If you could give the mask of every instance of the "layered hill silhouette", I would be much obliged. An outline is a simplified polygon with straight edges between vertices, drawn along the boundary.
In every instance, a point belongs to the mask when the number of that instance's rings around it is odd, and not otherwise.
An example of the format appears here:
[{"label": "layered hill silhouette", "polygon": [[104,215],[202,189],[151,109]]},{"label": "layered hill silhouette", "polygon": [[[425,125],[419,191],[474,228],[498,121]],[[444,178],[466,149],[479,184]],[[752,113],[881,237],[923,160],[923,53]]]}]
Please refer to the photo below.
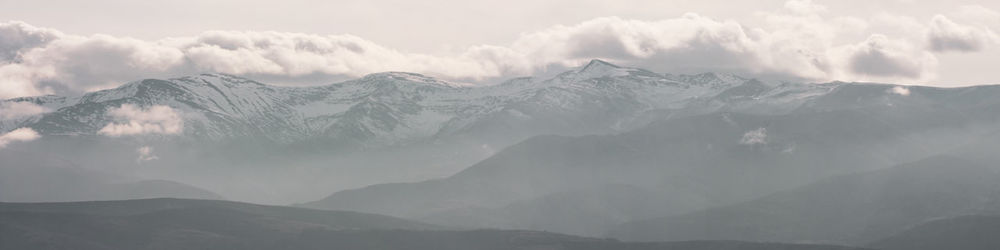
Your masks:
[{"label": "layered hill silhouette", "polygon": [[887,169],[832,178],[802,187],[780,192],[755,200],[728,206],[719,207],[682,215],[627,223],[613,230],[610,235],[629,240],[672,240],[717,239],[790,242],[822,242],[855,245],[862,245],[880,240],[934,219],[973,214],[994,214],[1000,211],[1000,168],[990,164],[984,164],[947,156],[937,156]]},{"label": "layered hill silhouette", "polygon": [[587,238],[535,231],[487,230],[462,231],[384,216],[352,212],[325,211],[287,207],[265,206],[242,203],[202,200],[166,199],[120,201],[59,203],[0,203],[0,248],[7,249],[289,249],[366,249],[449,250],[550,249],[554,250],[615,249],[751,250],[758,249],[815,250],[846,250],[855,248],[835,246],[715,241],[665,243],[629,243],[606,239]]}]

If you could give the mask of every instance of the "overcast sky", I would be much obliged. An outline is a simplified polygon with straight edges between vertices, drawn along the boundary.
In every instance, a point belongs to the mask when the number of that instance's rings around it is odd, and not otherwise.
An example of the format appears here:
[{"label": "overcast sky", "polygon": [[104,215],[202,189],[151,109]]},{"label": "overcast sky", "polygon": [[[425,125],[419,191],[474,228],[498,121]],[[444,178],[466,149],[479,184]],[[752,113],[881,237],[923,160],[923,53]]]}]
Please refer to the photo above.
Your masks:
[{"label": "overcast sky", "polygon": [[206,72],[220,72],[258,77],[276,84],[322,83],[382,71],[412,71],[454,81],[479,83],[577,65],[594,57],[665,73],[730,72],[756,77],[805,81],[874,81],[942,86],[955,86],[1000,83],[993,72],[1000,59],[1000,1],[931,1],[901,0],[789,1],[641,0],[626,1],[558,0],[466,1],[348,0],[344,1],[174,0],[127,1],[123,0],[60,1],[46,0],[0,0],[0,45],[0,98],[46,94],[69,94],[111,87],[139,78],[176,76]]}]

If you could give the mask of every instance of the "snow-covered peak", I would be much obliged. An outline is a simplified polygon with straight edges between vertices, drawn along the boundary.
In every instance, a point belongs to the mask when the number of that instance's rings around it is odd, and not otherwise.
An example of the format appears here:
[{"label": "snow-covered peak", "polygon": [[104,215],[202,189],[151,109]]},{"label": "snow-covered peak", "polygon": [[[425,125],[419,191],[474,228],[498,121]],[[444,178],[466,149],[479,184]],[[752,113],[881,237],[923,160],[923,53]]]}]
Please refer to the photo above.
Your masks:
[{"label": "snow-covered peak", "polygon": [[577,70],[579,73],[590,72],[604,72],[616,70],[623,68],[613,64],[602,60],[596,59],[592,59],[589,63],[582,67]]},{"label": "snow-covered peak", "polygon": [[452,83],[427,76],[421,74],[405,72],[383,72],[379,73],[375,73],[366,75],[355,81],[362,82],[405,82],[416,83],[449,87],[461,87],[461,85]]},{"label": "snow-covered peak", "polygon": [[170,79],[167,81],[175,82],[179,81],[191,83],[197,83],[220,84],[228,86],[238,86],[242,85],[259,86],[265,86],[265,84],[249,79],[237,76],[227,74],[215,73],[206,73],[202,74]]},{"label": "snow-covered peak", "polygon": [[594,59],[584,66],[568,71],[561,73],[554,78],[544,81],[551,83],[574,83],[583,82],[590,79],[609,78],[635,77],[644,78],[662,78],[662,75],[644,69],[632,68],[618,66],[602,60]]},{"label": "snow-covered peak", "polygon": [[680,75],[665,75],[668,79],[689,84],[713,87],[725,87],[739,85],[749,80],[749,79],[733,74],[727,73],[720,73],[708,72],[706,73],[691,75],[682,74]]},{"label": "snow-covered peak", "polygon": [[[53,110],[51,118],[43,121],[58,125],[45,132],[67,134],[87,134],[107,124],[101,112],[124,103],[133,103],[141,106],[166,105],[185,115],[185,133],[195,138],[218,139],[252,136],[262,136],[274,141],[291,142],[302,139],[320,137],[350,141],[366,145],[389,145],[427,139],[434,136],[493,129],[492,125],[501,123],[522,124],[536,122],[547,130],[551,124],[541,124],[552,117],[569,121],[608,114],[614,115],[596,123],[590,129],[603,129],[606,121],[616,129],[641,125],[641,120],[630,120],[650,110],[683,108],[695,105],[710,106],[699,110],[714,110],[725,105],[714,102],[756,103],[771,96],[811,96],[822,91],[786,91],[774,94],[771,86],[730,74],[664,75],[641,69],[618,66],[602,60],[592,60],[587,64],[547,79],[526,77],[511,79],[501,84],[483,87],[469,87],[414,73],[398,72],[373,73],[357,79],[323,86],[305,87],[283,87],[268,85],[244,78],[225,74],[205,74],[166,79],[148,79],[132,82],[116,88],[89,93],[80,97],[39,97],[29,100]],[[0,124],[0,129],[20,126],[21,121]],[[785,100],[773,105],[784,105]]]},{"label": "snow-covered peak", "polygon": [[575,76],[580,79],[585,79],[605,77],[624,76],[628,75],[634,70],[632,69],[621,67],[602,60],[595,59],[592,60],[586,65],[580,68],[575,71],[576,75]]}]

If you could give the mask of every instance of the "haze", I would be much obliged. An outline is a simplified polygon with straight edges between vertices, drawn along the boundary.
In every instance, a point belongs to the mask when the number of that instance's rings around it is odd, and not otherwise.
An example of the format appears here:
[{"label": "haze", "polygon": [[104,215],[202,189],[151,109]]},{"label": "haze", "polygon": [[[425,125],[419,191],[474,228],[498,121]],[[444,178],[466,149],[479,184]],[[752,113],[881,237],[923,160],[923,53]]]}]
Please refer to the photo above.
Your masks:
[{"label": "haze", "polygon": [[1000,250],[1000,245],[1000,100],[995,67],[1000,61],[1000,5],[995,1],[807,1],[360,1],[0,1],[0,223],[0,249],[184,249],[587,250],[610,249],[661,250]]}]

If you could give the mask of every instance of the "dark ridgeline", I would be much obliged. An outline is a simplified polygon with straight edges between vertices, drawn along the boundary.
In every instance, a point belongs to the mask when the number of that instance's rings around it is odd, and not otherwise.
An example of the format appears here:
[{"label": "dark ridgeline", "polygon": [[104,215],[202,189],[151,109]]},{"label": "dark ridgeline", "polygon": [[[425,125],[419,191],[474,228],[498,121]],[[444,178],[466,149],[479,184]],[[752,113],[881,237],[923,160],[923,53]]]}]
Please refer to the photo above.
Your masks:
[{"label": "dark ridgeline", "polygon": [[234,202],[174,199],[151,199],[122,201],[55,203],[0,203],[0,249],[73,249],[77,250],[146,249],[356,249],[409,250],[498,250],[519,249],[586,250],[595,249],[673,250],[849,250],[862,248],[816,245],[714,241],[663,243],[628,243],[615,240],[578,237],[546,232],[509,230],[459,230],[384,216],[352,212],[324,211],[289,207],[265,206]]},{"label": "dark ridgeline", "polygon": [[888,250],[925,250],[948,249],[983,250],[1000,249],[1000,237],[997,237],[997,232],[1000,232],[1000,215],[972,215],[934,220],[920,224],[890,237],[875,242],[868,245],[873,248]]}]

